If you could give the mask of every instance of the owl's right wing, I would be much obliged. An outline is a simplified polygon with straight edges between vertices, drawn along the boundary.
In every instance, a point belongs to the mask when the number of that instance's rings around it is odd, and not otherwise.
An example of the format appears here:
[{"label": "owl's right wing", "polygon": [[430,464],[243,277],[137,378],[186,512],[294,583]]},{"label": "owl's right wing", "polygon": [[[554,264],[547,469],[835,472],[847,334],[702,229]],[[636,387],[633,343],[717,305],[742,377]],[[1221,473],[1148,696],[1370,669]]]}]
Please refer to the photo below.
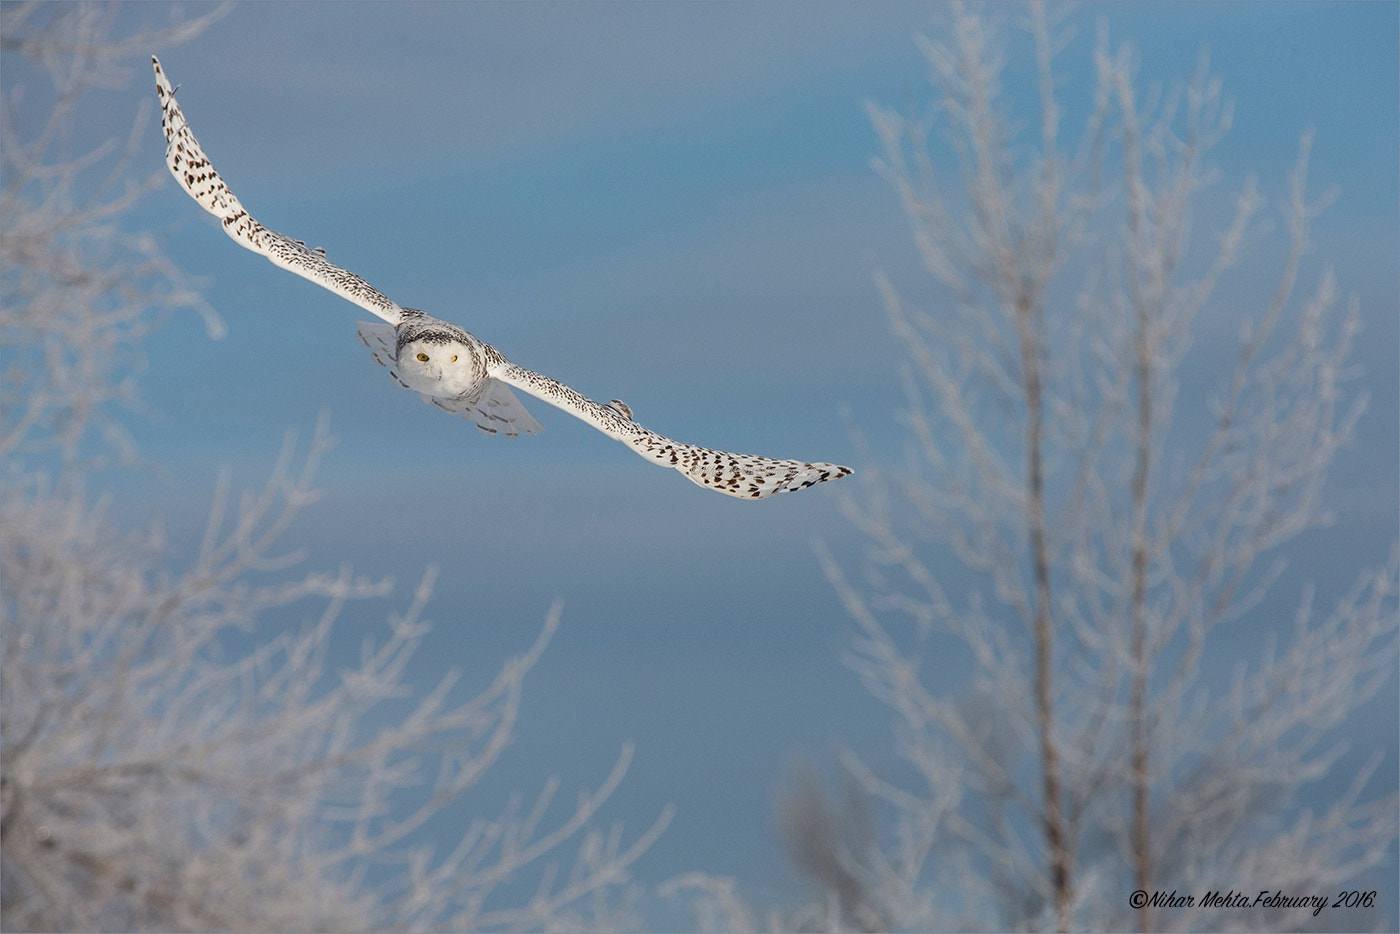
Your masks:
[{"label": "owl's right wing", "polygon": [[532,395],[584,421],[610,437],[627,445],[642,457],[665,467],[674,467],[697,485],[743,499],[759,499],[778,493],[796,491],[824,481],[845,477],[853,471],[848,467],[825,463],[813,463],[718,451],[678,442],[649,430],[632,419],[630,409],[620,402],[602,404],[586,397],[554,379],[513,364],[493,350],[487,369],[491,377]]},{"label": "owl's right wing", "polygon": [[[533,435],[543,429],[505,383],[489,377],[471,395],[454,398],[445,398],[419,393],[424,402],[473,422],[486,434],[517,437],[521,434]],[[396,368],[396,329],[379,322],[358,322],[358,336],[369,349],[374,360],[387,368],[392,378],[405,388],[409,388],[398,375]]]},{"label": "owl's right wing", "polygon": [[207,211],[220,219],[226,233],[240,245],[264,256],[272,262],[345,298],[391,324],[397,324],[402,316],[402,308],[357,276],[329,262],[322,251],[309,248],[302,242],[266,228],[249,214],[218,174],[192,132],[175,98],[175,94],[157,58],[152,56],[157,92],[161,106],[167,166],[181,187]]}]

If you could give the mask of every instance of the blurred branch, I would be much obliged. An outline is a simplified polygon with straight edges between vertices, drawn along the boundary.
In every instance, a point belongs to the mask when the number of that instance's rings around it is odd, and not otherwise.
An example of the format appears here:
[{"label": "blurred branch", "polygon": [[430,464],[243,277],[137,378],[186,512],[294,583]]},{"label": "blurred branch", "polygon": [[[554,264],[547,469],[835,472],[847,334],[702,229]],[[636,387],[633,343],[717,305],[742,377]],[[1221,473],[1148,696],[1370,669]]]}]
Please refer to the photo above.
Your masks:
[{"label": "blurred branch", "polygon": [[[832,929],[866,924],[838,906],[867,901],[887,927],[918,929],[1148,929],[1218,924],[1198,909],[1130,910],[1123,894],[1137,888],[1203,892],[1226,878],[1244,889],[1356,884],[1357,874],[1374,870],[1396,838],[1395,789],[1358,773],[1322,819],[1301,805],[1321,781],[1338,782],[1345,724],[1395,675],[1398,558],[1369,571],[1326,613],[1306,594],[1291,628],[1250,620],[1271,638],[1223,681],[1209,660],[1231,641],[1224,627],[1255,612],[1281,575],[1280,548],[1328,520],[1320,502],[1329,466],[1355,434],[1366,398],[1347,387],[1358,310],[1343,306],[1329,268],[1308,288],[1311,221],[1330,198],[1308,195],[1308,135],[1282,200],[1271,206],[1252,177],[1223,197],[1208,159],[1234,115],[1204,57],[1188,81],[1140,96],[1133,50],[1098,31],[1086,114],[1060,104],[1069,31],[1044,4],[1029,4],[1013,31],[986,8],[954,4],[938,37],[920,42],[937,87],[933,108],[913,114],[868,107],[883,153],[876,165],[897,194],[930,284],[927,311],[880,270],[874,280],[900,347],[911,467],[901,472],[870,463],[842,509],[865,541],[862,561],[817,554],[857,633],[847,660],[871,695],[889,708],[895,771],[847,756],[844,765],[882,820],[878,842],[853,861],[836,803],[812,804],[788,831],[794,867],[819,883],[824,896],[798,916]],[[1195,355],[1220,356],[1192,342],[1198,318],[1220,305],[1223,286],[1267,237],[1272,212],[1283,233],[1271,280],[1253,304],[1230,298],[1244,325],[1213,392],[1182,381]],[[1013,56],[1035,63],[1030,89],[1003,89],[1004,63]],[[1261,910],[1235,922],[1272,929],[1288,919]],[[1196,215],[1204,198],[1220,203],[1208,231]]]}]

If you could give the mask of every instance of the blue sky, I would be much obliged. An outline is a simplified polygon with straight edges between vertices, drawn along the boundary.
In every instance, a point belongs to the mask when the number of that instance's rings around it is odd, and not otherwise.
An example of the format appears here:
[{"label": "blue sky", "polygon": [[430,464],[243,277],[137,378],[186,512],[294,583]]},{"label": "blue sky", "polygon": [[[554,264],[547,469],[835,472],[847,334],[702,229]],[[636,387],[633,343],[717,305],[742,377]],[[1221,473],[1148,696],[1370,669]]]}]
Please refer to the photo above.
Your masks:
[{"label": "blue sky", "polygon": [[[246,206],[265,224],[318,246],[397,301],[458,322],[514,359],[598,398],[624,398],[645,425],[685,441],[776,456],[860,464],[839,413],[849,406],[879,455],[899,453],[897,353],[870,277],[877,262],[899,283],[922,284],[899,205],[868,164],[878,148],[861,103],[904,105],[928,100],[927,68],[913,37],[937,29],[936,6],[831,2],[808,4],[244,4],[193,42],[157,51],[205,148]],[[482,792],[487,802],[560,773],[566,790],[600,781],[625,741],[637,742],[636,762],[608,812],[639,830],[669,801],[677,819],[638,868],[650,883],[693,867],[738,876],[760,901],[799,891],[782,867],[771,815],[773,797],[795,757],[824,756],[840,741],[885,758],[885,716],[839,661],[851,629],[811,554],[815,539],[850,557],[856,544],[828,487],[751,505],[703,491],[542,403],[529,406],[547,430],[533,440],[490,440],[394,386],[353,335],[360,310],[238,248],[173,183],[147,200],[133,223],[155,230],[228,324],[227,337],[212,343],[194,319],[174,321],[150,343],[143,391],[158,415],[134,425],[145,454],[170,472],[160,480],[123,480],[127,514],[161,513],[177,536],[194,528],[221,465],[252,486],[267,472],[286,428],[307,431],[326,408],[339,443],[320,476],[323,495],[294,533],[317,565],[396,575],[400,599],[365,612],[361,625],[402,602],[426,563],[443,572],[430,614],[439,624],[416,669],[426,687],[450,664],[481,680],[531,640],[553,598],[565,598],[564,625],[528,684],[519,738]],[[1235,107],[1235,127],[1212,156],[1232,187],[1254,171],[1266,195],[1280,196],[1302,131],[1314,128],[1313,190],[1338,185],[1338,200],[1316,225],[1314,262],[1333,261],[1344,289],[1358,296],[1366,330],[1356,352],[1372,402],[1353,448],[1339,459],[1327,497],[1340,522],[1297,543],[1292,558],[1334,595],[1397,534],[1397,6],[1386,3],[1085,4],[1074,17],[1079,37],[1065,54],[1067,108],[1075,110],[1098,17],[1137,45],[1144,84],[1188,76],[1203,46]],[[107,96],[86,131],[120,125],[137,99],[154,100],[148,70],[137,60],[129,87]],[[1368,743],[1384,742],[1395,774],[1393,692]],[[1201,326],[1232,334],[1231,309],[1215,308]],[[142,3],[123,13],[134,20],[159,20],[165,7]],[[160,134],[152,125],[143,158],[161,164]]]}]

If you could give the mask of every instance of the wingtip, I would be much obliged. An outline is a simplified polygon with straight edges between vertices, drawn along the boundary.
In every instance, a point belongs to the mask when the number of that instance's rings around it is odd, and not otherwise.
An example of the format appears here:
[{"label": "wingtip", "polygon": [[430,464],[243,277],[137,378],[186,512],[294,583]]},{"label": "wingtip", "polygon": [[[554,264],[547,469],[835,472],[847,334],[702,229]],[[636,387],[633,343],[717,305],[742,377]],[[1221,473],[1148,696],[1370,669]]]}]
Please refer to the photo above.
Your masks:
[{"label": "wingtip", "polygon": [[153,54],[151,57],[156,82],[157,90],[163,101],[172,93],[170,84],[165,74],[162,66],[157,56]]}]

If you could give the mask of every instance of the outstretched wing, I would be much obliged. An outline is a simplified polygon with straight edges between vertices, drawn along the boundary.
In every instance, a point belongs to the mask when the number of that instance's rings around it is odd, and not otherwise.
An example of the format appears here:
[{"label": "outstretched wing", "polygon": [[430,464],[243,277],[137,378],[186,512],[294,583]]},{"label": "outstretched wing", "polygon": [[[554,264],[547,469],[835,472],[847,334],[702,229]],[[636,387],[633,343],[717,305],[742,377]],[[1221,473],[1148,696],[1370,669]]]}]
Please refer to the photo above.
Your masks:
[{"label": "outstretched wing", "polygon": [[[474,422],[484,433],[517,438],[522,433],[534,436],[542,427],[529,413],[508,386],[494,378],[488,378],[470,395],[454,398],[445,398],[419,393],[425,403],[430,404]],[[400,379],[396,370],[396,332],[394,327],[376,322],[358,322],[358,336],[369,349],[374,360],[387,368],[392,378],[405,388],[410,388]]]},{"label": "outstretched wing", "polygon": [[174,92],[157,58],[152,56],[157,92],[161,104],[167,166],[181,187],[207,211],[220,219],[227,234],[239,244],[264,256],[275,264],[309,280],[349,300],[391,324],[396,324],[402,318],[402,308],[359,277],[329,262],[321,251],[308,248],[304,243],[264,227],[249,214],[219,176],[190,129],[175,98]]},{"label": "outstretched wing", "polygon": [[824,481],[845,477],[853,471],[848,467],[831,464],[772,459],[760,456],[723,452],[678,442],[647,429],[632,419],[630,409],[622,403],[602,404],[588,398],[553,379],[511,363],[496,353],[487,370],[493,378],[530,394],[575,416],[609,436],[628,445],[641,456],[662,466],[673,467],[698,485],[743,499],[759,499],[778,493],[796,491]]}]

